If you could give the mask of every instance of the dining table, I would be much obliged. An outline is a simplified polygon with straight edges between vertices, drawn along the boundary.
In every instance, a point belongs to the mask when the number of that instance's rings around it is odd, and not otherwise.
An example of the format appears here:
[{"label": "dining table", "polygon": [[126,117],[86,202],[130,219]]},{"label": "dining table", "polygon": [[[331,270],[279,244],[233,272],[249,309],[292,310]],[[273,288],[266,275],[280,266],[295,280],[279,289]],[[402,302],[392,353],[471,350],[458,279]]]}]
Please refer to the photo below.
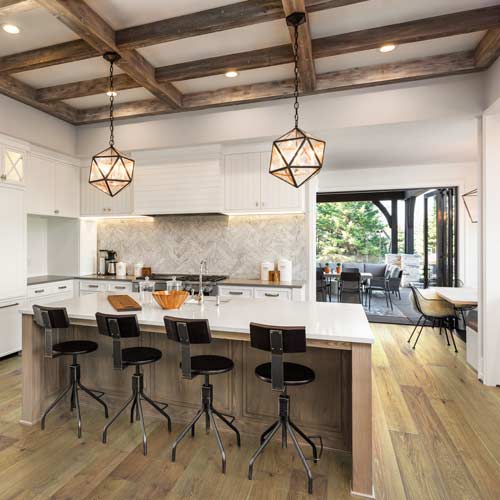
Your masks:
[{"label": "dining table", "polygon": [[478,292],[477,288],[469,287],[433,287],[433,289],[439,297],[453,305],[456,309],[471,308],[477,307],[478,303]]}]

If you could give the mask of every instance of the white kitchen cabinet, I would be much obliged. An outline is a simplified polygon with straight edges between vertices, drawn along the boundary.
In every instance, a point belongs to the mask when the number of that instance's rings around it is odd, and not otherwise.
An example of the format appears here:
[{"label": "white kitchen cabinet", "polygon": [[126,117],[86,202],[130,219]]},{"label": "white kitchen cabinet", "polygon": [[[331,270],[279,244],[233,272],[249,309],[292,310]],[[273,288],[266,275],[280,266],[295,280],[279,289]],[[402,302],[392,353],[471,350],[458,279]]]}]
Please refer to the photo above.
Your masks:
[{"label": "white kitchen cabinet", "polygon": [[208,160],[203,161],[147,166],[136,167],[133,184],[134,194],[135,213],[139,215],[179,214],[200,213],[221,213],[223,209],[223,179],[219,160]]},{"label": "white kitchen cabinet", "polygon": [[79,181],[80,183],[80,172],[79,168],[58,164],[54,164],[55,182],[55,206],[54,213],[57,215],[69,217],[80,217],[80,202],[79,198],[80,190]]},{"label": "white kitchen cabinet", "polygon": [[260,210],[261,196],[260,178],[261,174],[260,163],[260,153],[246,153],[244,154],[233,154],[225,156],[225,210],[228,212],[251,212]]},{"label": "white kitchen cabinet", "polygon": [[58,295],[60,297],[56,300],[65,300],[60,296],[64,295],[65,297],[72,298],[74,294],[74,284],[73,280],[65,280],[61,281],[28,286],[27,295],[28,299],[36,298],[39,299],[44,299],[49,296]]},{"label": "white kitchen cabinet", "polygon": [[89,168],[80,168],[80,193],[81,197],[80,206],[80,214],[83,216],[91,216],[98,217],[119,215],[131,215],[133,211],[133,190],[131,185],[127,187],[114,197],[109,196],[89,184]]},{"label": "white kitchen cabinet", "polygon": [[287,287],[273,286],[275,287],[243,285],[235,286],[231,285],[218,285],[219,295],[222,297],[247,298],[261,298],[281,300],[305,301],[305,290],[304,286],[291,288]]},{"label": "white kitchen cabinet", "polygon": [[0,261],[2,264],[2,278],[0,281],[0,301],[9,299],[25,295],[26,287],[26,219],[24,208],[24,189],[17,187],[0,184],[0,225],[1,231],[0,256]]},{"label": "white kitchen cabinet", "polygon": [[65,164],[45,155],[32,154],[30,163],[26,171],[26,212],[30,214],[69,217],[78,217],[80,213],[79,208],[79,169],[71,165]]},{"label": "white kitchen cabinet", "polygon": [[22,329],[21,316],[18,311],[22,301],[20,298],[7,301],[0,301],[0,358],[17,352],[21,351],[22,347]]},{"label": "white kitchen cabinet", "polygon": [[256,214],[263,213],[299,213],[304,212],[304,188],[297,189],[291,186],[269,174],[269,160],[270,154],[266,152],[259,152],[255,153],[242,153],[225,155],[225,213],[231,214],[246,213]]},{"label": "white kitchen cabinet", "polygon": [[24,176],[26,152],[20,149],[16,149],[11,147],[4,146],[0,148],[0,182],[13,185],[24,185]]}]

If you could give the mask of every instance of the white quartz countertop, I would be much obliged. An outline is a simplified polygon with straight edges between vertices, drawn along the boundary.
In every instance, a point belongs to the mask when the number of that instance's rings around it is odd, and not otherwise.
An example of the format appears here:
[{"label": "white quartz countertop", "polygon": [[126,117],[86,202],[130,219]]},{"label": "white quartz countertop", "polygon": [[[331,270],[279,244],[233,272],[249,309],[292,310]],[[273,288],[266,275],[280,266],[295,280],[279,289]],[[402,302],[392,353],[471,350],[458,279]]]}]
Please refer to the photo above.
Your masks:
[{"label": "white quartz countertop", "polygon": [[[163,316],[168,315],[177,317],[199,319],[203,318],[208,319],[212,330],[223,332],[249,333],[249,323],[253,322],[281,326],[305,326],[308,339],[373,344],[374,338],[365,313],[361,305],[313,302],[299,302],[271,299],[234,298],[222,300],[218,307],[215,303],[215,297],[206,297],[203,305],[187,303],[179,310],[163,310],[155,303],[145,307],[136,313],[141,326],[163,326]],[[58,302],[51,303],[50,307],[66,307],[70,320],[95,320],[95,313],[126,314],[116,312],[108,302],[106,293],[96,293]],[[20,309],[21,314],[33,314],[32,308],[25,307]],[[139,302],[139,293],[130,293],[129,295]]]}]

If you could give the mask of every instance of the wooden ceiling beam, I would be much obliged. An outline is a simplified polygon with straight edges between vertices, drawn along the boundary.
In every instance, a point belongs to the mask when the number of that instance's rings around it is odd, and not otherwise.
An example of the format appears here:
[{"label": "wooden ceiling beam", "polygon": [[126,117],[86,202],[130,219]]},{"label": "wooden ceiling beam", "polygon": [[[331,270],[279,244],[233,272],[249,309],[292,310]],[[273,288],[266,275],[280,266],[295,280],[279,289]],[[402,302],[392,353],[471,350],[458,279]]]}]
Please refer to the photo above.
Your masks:
[{"label": "wooden ceiling beam", "polygon": [[[109,89],[109,77],[103,77],[94,79],[42,88],[37,90],[37,97],[40,102],[49,102],[61,100],[88,96],[106,93]],[[114,89],[117,91],[138,88],[139,84],[133,79],[126,74],[119,74],[114,76]]]},{"label": "wooden ceiling beam", "polygon": [[79,115],[78,110],[62,102],[52,103],[43,103],[37,100],[36,90],[30,86],[13,77],[6,75],[0,75],[0,93],[54,116],[70,123],[75,124],[79,121]]},{"label": "wooden ceiling beam", "polygon": [[403,44],[456,35],[470,33],[500,27],[500,5],[449,14],[397,24],[331,36],[313,40],[313,54],[315,58],[326,57],[377,48],[386,43]]},{"label": "wooden ceiling beam", "polygon": [[[317,84],[316,89],[308,94],[316,94],[386,84],[452,75],[470,73],[478,70],[474,60],[474,53],[470,51],[418,59],[406,62],[385,64],[326,73],[317,75]],[[240,104],[291,97],[294,90],[294,83],[291,79],[280,81],[233,87],[214,91],[185,94],[183,101],[185,110],[194,110]],[[155,100],[145,100],[115,106],[115,117],[120,118],[130,118],[174,112],[162,103]],[[103,121],[108,118],[109,111],[107,106],[80,111],[80,124]]]},{"label": "wooden ceiling beam", "polygon": [[39,7],[39,6],[35,0],[0,0],[0,17],[8,16],[35,9]]},{"label": "wooden ceiling beam", "polygon": [[488,69],[500,56],[500,28],[489,30],[480,41],[475,51],[475,60],[478,67],[482,69]]},{"label": "wooden ceiling beam", "polygon": [[82,60],[98,56],[99,53],[82,40],[74,40],[76,41],[67,42],[43,48],[35,49],[20,53],[0,57],[0,73],[16,73],[76,61]]},{"label": "wooden ceiling beam", "polygon": [[[116,34],[116,42],[121,48],[132,49],[158,44],[195,36],[267,22],[283,18],[284,16],[281,0],[248,0],[207,10],[154,22],[120,30]],[[311,12],[364,2],[368,0],[306,0],[306,8]]]},{"label": "wooden ceiling beam", "polygon": [[179,108],[182,104],[182,95],[171,83],[156,82],[154,68],[143,56],[136,51],[119,49],[115,42],[115,31],[94,11],[84,2],[80,0],[37,0],[62,22],[76,33],[87,43],[102,54],[109,51],[117,52],[122,58],[116,63],[124,72],[156,97],[174,108]]},{"label": "wooden ceiling beam", "polygon": [[[283,8],[286,17],[297,12],[301,12],[305,14],[306,18],[305,22],[298,27],[298,66],[301,86],[302,90],[309,92],[314,90],[316,85],[316,74],[312,50],[311,35],[309,27],[309,21],[307,17],[306,9],[304,0],[282,0]],[[289,30],[292,47],[295,45],[295,26],[289,26]]]}]

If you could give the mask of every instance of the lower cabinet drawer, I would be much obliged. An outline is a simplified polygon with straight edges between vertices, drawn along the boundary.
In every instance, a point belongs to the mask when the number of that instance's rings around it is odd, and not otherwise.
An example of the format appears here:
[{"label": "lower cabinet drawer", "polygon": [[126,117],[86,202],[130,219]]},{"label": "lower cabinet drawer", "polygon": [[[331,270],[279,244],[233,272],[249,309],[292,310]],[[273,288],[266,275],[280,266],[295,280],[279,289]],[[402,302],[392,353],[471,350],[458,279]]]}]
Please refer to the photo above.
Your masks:
[{"label": "lower cabinet drawer", "polygon": [[265,288],[255,288],[254,294],[255,298],[273,298],[279,300],[291,300],[292,298],[291,289]]},{"label": "lower cabinet drawer", "polygon": [[253,288],[249,287],[231,287],[219,286],[219,292],[221,296],[228,297],[232,297],[253,298]]},{"label": "lower cabinet drawer", "polygon": [[67,280],[65,281],[55,282],[38,285],[32,285],[28,286],[27,293],[27,298],[34,298],[47,296],[49,295],[73,292],[73,280]]},{"label": "lower cabinet drawer", "polygon": [[133,291],[132,288],[132,283],[123,282],[119,282],[117,283],[110,283],[109,286],[109,291],[112,292],[118,292],[125,293],[125,292],[129,293]]},{"label": "lower cabinet drawer", "polygon": [[82,291],[97,292],[103,292],[108,290],[108,284],[105,282],[97,282],[86,280],[80,280],[80,290]]}]

